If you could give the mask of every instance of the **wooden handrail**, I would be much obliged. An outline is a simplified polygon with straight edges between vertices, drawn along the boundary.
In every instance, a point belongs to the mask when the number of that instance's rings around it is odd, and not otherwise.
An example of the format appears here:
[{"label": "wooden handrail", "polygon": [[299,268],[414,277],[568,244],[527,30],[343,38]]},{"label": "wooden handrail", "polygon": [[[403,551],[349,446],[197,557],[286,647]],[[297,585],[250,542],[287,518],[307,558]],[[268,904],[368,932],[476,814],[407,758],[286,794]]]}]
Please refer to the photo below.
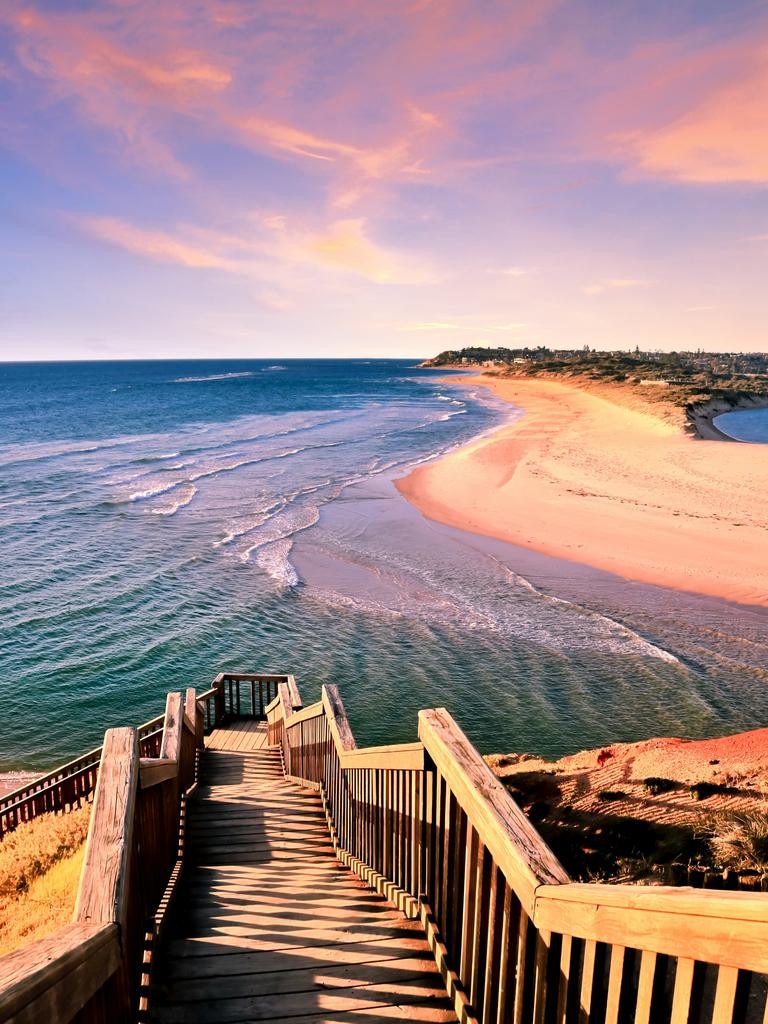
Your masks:
[{"label": "wooden handrail", "polygon": [[171,758],[153,758],[147,759],[141,758],[140,763],[140,789],[146,789],[178,776],[178,760]]},{"label": "wooden handrail", "polygon": [[[357,749],[337,688],[323,687],[321,701],[294,714],[285,695],[270,704],[270,735],[280,736],[287,773],[297,781],[320,790],[338,859],[407,912],[421,918],[459,1019],[467,1024],[574,1022],[702,1024],[707,1006],[696,995],[706,971],[716,971],[711,980],[711,1024],[747,1022],[745,996],[751,974],[768,974],[768,895],[572,882],[556,857],[445,709],[426,710],[419,713],[419,742]],[[766,1007],[765,989],[758,989],[761,1011]]]},{"label": "wooden handrail", "polygon": [[599,884],[572,883],[567,885],[543,886],[537,889],[532,919],[538,929],[563,932],[582,939],[627,946],[660,954],[719,964],[759,973],[768,973],[768,900],[763,893],[733,892],[666,887],[614,886]]},{"label": "wooden handrail", "polygon": [[536,830],[446,710],[445,708],[419,711],[419,737],[450,790],[466,813],[479,837],[505,875],[529,915],[533,914],[535,890],[542,884],[562,884],[570,881],[569,876]]},{"label": "wooden handrail", "polygon": [[77,923],[123,923],[127,912],[129,856],[132,844],[136,799],[139,783],[139,756],[137,731],[130,728],[108,730],[105,738],[102,765],[97,785],[74,916]]},{"label": "wooden handrail", "polygon": [[[299,711],[286,716],[287,727],[291,728],[311,719],[322,717],[325,713],[325,709],[322,700],[316,703],[303,708]],[[291,707],[284,693],[280,692],[273,703],[270,707],[275,708],[282,702],[287,709]]]},{"label": "wooden handrail", "polygon": [[3,1021],[55,1023],[72,1019],[118,969],[121,957],[118,924],[70,924],[18,950],[0,958],[0,1017]]},{"label": "wooden handrail", "polygon": [[[80,805],[91,798],[95,789],[103,747],[98,747],[40,776],[5,795],[0,801],[0,837],[17,826],[20,822],[32,820],[41,814],[69,810]],[[140,743],[143,753],[147,753],[154,745],[162,729],[163,719],[162,715],[141,724],[138,729]]]},{"label": "wooden handrail", "polygon": [[410,771],[422,771],[425,766],[425,750],[422,742],[360,748],[343,751],[340,755],[340,761],[342,769],[347,770],[365,769],[369,770]]},{"label": "wooden handrail", "polygon": [[194,783],[197,749],[202,741],[203,707],[190,687],[185,694],[168,694],[165,714],[148,725],[161,727],[160,757],[140,757],[140,730],[135,728],[111,729],[105,733],[73,922],[52,935],[0,960],[0,1020],[23,1024],[44,1020],[48,1024],[66,1024],[82,1011],[83,1019],[96,1024],[126,1024],[135,1020],[139,1005],[139,981],[147,968],[144,946],[148,934],[161,927],[156,912],[167,886],[179,876],[179,824],[184,791]]}]

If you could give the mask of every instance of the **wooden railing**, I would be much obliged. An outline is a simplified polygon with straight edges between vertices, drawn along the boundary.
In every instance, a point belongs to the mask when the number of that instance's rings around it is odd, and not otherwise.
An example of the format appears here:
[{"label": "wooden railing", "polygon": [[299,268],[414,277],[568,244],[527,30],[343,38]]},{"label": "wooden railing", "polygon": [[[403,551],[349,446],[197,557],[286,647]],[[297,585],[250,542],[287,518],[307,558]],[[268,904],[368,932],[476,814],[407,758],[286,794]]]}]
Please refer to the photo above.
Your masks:
[{"label": "wooden railing", "polygon": [[102,746],[84,861],[73,922],[51,935],[0,959],[0,1021],[29,1022],[97,1024],[135,1022],[146,1008],[144,987],[148,985],[152,950],[163,924],[162,908],[168,904],[170,891],[179,876],[181,823],[186,795],[195,784],[198,751],[202,747],[205,709],[192,690],[169,694],[152,756],[142,756],[140,730],[133,728],[108,729]]},{"label": "wooden railing", "polygon": [[[0,838],[23,822],[32,820],[42,814],[72,810],[93,797],[103,748],[99,747],[25,784],[0,798]],[[137,729],[141,755],[146,757],[157,756],[161,740],[164,720],[162,715],[143,724]]]},{"label": "wooden railing", "polygon": [[[72,810],[93,797],[103,748],[99,747],[0,797],[0,838],[23,822],[28,821],[42,814]],[[219,673],[211,688],[198,698],[203,702],[204,728],[206,734],[232,717],[264,718],[266,706],[274,699],[279,683],[285,683],[294,694],[298,693],[293,676],[284,674]],[[164,717],[160,715],[138,727],[139,748],[141,757],[156,757],[159,753]]]},{"label": "wooden railing", "polygon": [[320,791],[338,858],[410,915],[421,919],[460,1020],[485,1024],[625,1024],[734,1024],[768,1023],[765,975],[768,971],[768,895],[620,885],[574,883],[445,709],[421,711],[418,743],[357,749],[336,687],[323,687],[321,701],[297,711],[297,695],[281,685],[267,712],[269,741],[280,745],[286,776]]},{"label": "wooden railing", "polygon": [[185,797],[194,786],[203,733],[235,714],[255,715],[264,706],[270,743],[280,746],[286,775],[320,792],[337,858],[413,918],[420,918],[461,1024],[747,1024],[768,1022],[765,976],[768,971],[768,897],[762,894],[574,883],[444,708],[420,712],[418,742],[358,749],[336,687],[323,687],[321,700],[305,709],[292,676],[221,674],[206,693],[169,694],[161,728],[151,729],[152,754],[142,757],[138,729],[109,729],[102,749],[85,858],[74,921],[51,936],[0,959],[0,1021],[111,1024],[144,1019],[153,953],[182,864]]}]

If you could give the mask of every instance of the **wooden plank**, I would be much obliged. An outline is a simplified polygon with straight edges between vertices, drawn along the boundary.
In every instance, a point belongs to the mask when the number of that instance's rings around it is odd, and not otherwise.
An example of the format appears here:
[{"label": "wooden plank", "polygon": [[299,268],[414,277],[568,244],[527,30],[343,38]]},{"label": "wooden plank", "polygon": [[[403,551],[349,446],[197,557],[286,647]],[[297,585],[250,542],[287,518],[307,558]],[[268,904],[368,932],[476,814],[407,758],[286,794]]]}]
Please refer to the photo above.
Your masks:
[{"label": "wooden plank", "polygon": [[512,949],[511,945],[517,933],[513,904],[513,896],[511,888],[506,884],[501,876],[500,882],[503,886],[502,911],[500,943],[501,959],[498,979],[491,978],[491,985],[498,985],[497,996],[497,1011],[495,1021],[489,1019],[488,1024],[505,1024],[508,1018],[507,1011],[508,1005],[511,1001],[511,991],[514,986],[514,979],[510,979],[510,964]]},{"label": "wooden plank", "polygon": [[670,1024],[688,1024],[694,980],[695,961],[689,958],[678,958],[676,966],[673,1000],[670,1020]]},{"label": "wooden plank", "polygon": [[626,953],[625,947],[620,945],[614,945],[611,949],[607,998],[605,1020],[605,1024],[619,1024],[622,983],[623,982]]},{"label": "wooden plank", "polygon": [[331,731],[338,753],[356,749],[357,745],[351,730],[337,686],[333,685],[323,685],[322,690],[322,701]]},{"label": "wooden plank", "polygon": [[[540,931],[537,936],[536,943],[534,976],[533,1019],[537,1021],[544,1021],[548,995],[548,964],[552,942],[552,933],[548,931]],[[617,1024],[614,1020],[605,1024]]]},{"label": "wooden plank", "polygon": [[526,990],[526,965],[529,919],[521,906],[517,921],[515,976],[513,1018],[514,1024],[529,1024],[525,1019],[525,1006],[528,994]]},{"label": "wooden plank", "polygon": [[[515,890],[528,914],[534,915],[534,890],[543,883],[568,883],[569,877],[526,817],[445,709],[419,712],[419,738],[465,811],[494,860]],[[551,930],[562,931],[557,925],[550,925]]]},{"label": "wooden plank", "polygon": [[347,770],[352,769],[422,771],[424,767],[424,746],[419,742],[353,749],[343,751],[339,758],[342,769]]},{"label": "wooden plank", "polygon": [[287,677],[286,684],[288,688],[291,704],[294,712],[302,707],[302,699],[294,676],[290,674]]},{"label": "wooden plank", "polygon": [[139,779],[138,735],[136,728],[109,729],[105,735],[102,759],[90,822],[74,918],[76,923],[121,923],[126,920],[128,892],[128,874],[134,822],[134,811]]},{"label": "wooden plank", "polygon": [[226,987],[230,977],[276,974],[282,971],[312,969],[321,971],[345,964],[394,963],[399,960],[430,954],[426,938],[397,939],[382,945],[377,939],[339,944],[331,947],[311,946],[303,950],[293,950],[288,957],[284,951],[235,951],[214,956],[182,957],[169,963],[166,977],[170,983],[215,979]]},{"label": "wooden plank", "polygon": [[146,789],[175,777],[178,775],[179,766],[177,760],[164,758],[140,758],[140,783],[141,789]]},{"label": "wooden plank", "polygon": [[180,692],[172,692],[167,694],[166,703],[166,708],[160,754],[160,758],[179,761],[181,746],[181,734],[183,726],[183,700]]},{"label": "wooden plank", "polygon": [[421,977],[410,983],[382,983],[344,989],[330,988],[325,990],[268,995],[252,998],[222,1000],[216,995],[209,1000],[186,1004],[180,1003],[173,1005],[168,1014],[158,1013],[159,1024],[229,1024],[237,1022],[283,1019],[310,1016],[317,1020],[328,1014],[334,1015],[359,1010],[370,1012],[389,1007],[397,1010],[400,1019],[408,1019],[407,1007],[423,1007],[429,1011],[428,1021],[435,1009],[450,1011],[450,1004],[441,989],[440,978]]},{"label": "wooden plank", "polygon": [[317,700],[317,702],[297,712],[286,721],[286,726],[290,729],[302,722],[307,722],[313,718],[318,718],[325,714],[325,710],[322,700]]},{"label": "wooden plank", "polygon": [[569,882],[553,888],[543,885],[539,896],[542,900],[555,899],[588,905],[598,902],[603,906],[632,911],[660,912],[685,917],[711,918],[716,920],[731,919],[746,922],[765,923],[767,901],[764,893],[697,889],[689,887],[657,886]]},{"label": "wooden plank", "polygon": [[657,962],[657,953],[647,952],[642,953],[639,973],[634,1024],[651,1024],[651,1013],[654,990],[654,984]]},{"label": "wooden plank", "polygon": [[585,943],[582,965],[580,992],[580,1000],[578,1020],[579,1024],[588,1024],[592,1019],[592,999],[595,981],[596,945],[594,941],[590,940]]},{"label": "wooden plank", "polygon": [[624,886],[574,883],[569,885],[541,886],[536,893],[534,920],[537,928],[553,928],[573,936],[673,956],[677,956],[764,973],[768,973],[768,918],[765,894],[694,890],[678,893],[668,887],[662,895],[654,887]]},{"label": "wooden plank", "polygon": [[736,967],[720,967],[718,973],[714,1004],[712,1014],[712,1024],[732,1024],[735,1004],[739,972]]},{"label": "wooden plank", "polygon": [[[227,980],[225,994],[227,1000],[282,994],[305,993],[358,987],[390,981],[394,984],[436,974],[434,961],[425,943],[424,953],[420,956],[404,956],[396,959],[375,957],[369,960],[350,963],[332,963],[320,969],[316,963],[306,968],[296,967],[290,958],[272,959],[275,968],[270,972],[242,973]],[[168,1000],[186,1003],[217,997],[217,986],[208,978],[185,978],[169,985]]]},{"label": "wooden plank", "polygon": [[67,1024],[94,994],[109,980],[120,964],[119,927],[115,924],[75,924],[69,925],[14,952],[0,958],[0,1019],[15,1024]]},{"label": "wooden plank", "polygon": [[571,970],[573,954],[573,939],[569,936],[564,936],[562,940],[560,962],[560,974],[556,1014],[555,1019],[557,1024],[567,1024],[569,1007],[568,1000],[571,977]]}]

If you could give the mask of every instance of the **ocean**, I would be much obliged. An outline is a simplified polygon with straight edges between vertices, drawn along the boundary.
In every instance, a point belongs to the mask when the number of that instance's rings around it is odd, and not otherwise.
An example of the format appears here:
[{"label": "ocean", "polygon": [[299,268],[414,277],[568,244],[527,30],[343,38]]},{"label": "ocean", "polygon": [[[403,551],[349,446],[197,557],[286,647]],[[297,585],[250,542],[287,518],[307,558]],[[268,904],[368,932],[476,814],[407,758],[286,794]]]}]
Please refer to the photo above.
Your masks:
[{"label": "ocean", "polygon": [[517,750],[553,756],[596,745],[662,734],[705,736],[763,725],[768,721],[768,615],[762,610],[645,586],[429,522],[401,498],[392,482],[413,467],[521,415],[490,395],[403,360],[230,361],[7,364],[0,366],[0,687],[0,770],[45,768],[98,744],[106,727],[139,722],[160,712],[168,689],[207,686],[219,670],[294,672],[307,702],[317,698],[321,683],[338,683],[359,743],[397,742],[415,738],[417,709],[445,705],[483,752]]},{"label": "ocean", "polygon": [[768,408],[758,408],[725,413],[715,418],[714,423],[719,430],[738,440],[756,443],[768,443]]}]

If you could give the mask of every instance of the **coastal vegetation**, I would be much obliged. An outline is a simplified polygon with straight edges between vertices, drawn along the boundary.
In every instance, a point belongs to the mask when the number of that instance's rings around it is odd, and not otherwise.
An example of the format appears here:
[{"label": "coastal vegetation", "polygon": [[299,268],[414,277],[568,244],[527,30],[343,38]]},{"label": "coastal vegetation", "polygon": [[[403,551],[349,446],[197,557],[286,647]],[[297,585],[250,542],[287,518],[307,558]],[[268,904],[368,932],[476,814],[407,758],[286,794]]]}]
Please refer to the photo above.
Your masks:
[{"label": "coastal vegetation", "polygon": [[[768,765],[764,747],[767,730],[702,741],[658,739],[615,745],[609,749],[585,751],[552,762],[522,754],[491,755],[487,760],[510,794],[529,817],[573,878],[584,881],[690,884],[724,888],[768,888],[768,814],[764,797],[768,787]],[[655,763],[667,774],[645,774],[642,769]]]},{"label": "coastal vegetation", "polygon": [[428,367],[465,367],[492,368],[500,374],[527,377],[562,376],[586,381],[626,383],[643,388],[659,390],[658,399],[684,407],[717,399],[735,408],[745,396],[768,399],[768,352],[738,353],[691,351],[670,352],[652,351],[598,351],[589,348],[554,350],[542,346],[534,348],[479,347],[475,346],[456,350],[446,350],[421,365]]},{"label": "coastal vegetation", "polygon": [[0,842],[0,954],[4,954],[66,923],[72,917],[90,814],[89,804],[65,814],[48,814],[20,825]]}]

